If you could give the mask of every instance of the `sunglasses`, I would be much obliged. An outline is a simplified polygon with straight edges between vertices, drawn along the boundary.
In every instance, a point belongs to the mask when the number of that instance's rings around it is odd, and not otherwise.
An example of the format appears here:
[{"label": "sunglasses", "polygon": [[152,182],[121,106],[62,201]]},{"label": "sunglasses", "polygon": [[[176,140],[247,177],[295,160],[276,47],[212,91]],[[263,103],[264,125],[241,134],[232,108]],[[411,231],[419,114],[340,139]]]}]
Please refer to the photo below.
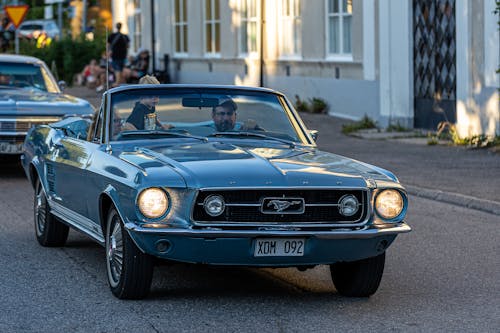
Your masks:
[{"label": "sunglasses", "polygon": [[229,111],[225,112],[216,112],[215,115],[217,116],[221,116],[221,117],[226,115],[229,116],[234,116],[232,115],[236,112],[232,111]]}]

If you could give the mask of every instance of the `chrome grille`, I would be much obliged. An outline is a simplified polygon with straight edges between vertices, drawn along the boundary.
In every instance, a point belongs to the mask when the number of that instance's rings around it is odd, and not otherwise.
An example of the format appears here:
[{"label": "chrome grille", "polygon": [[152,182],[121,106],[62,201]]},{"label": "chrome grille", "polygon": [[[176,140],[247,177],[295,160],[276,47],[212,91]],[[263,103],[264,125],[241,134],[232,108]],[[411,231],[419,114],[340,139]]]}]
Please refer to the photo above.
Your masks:
[{"label": "chrome grille", "polygon": [[0,119],[0,132],[27,132],[31,127],[42,124],[46,124],[58,121],[62,118],[59,117],[35,117],[31,118],[27,118],[5,119]]},{"label": "chrome grille", "polygon": [[[284,223],[299,224],[361,224],[366,220],[368,209],[367,210],[368,195],[366,190],[356,189],[303,189],[299,190],[287,189],[280,190],[270,189],[240,190],[203,190],[199,192],[193,210],[193,218],[194,222],[213,224],[270,224],[280,224]],[[262,204],[265,198],[304,198],[304,208],[303,213],[287,214],[267,214],[262,211]],[[224,213],[215,217],[208,215],[205,211],[203,205],[204,200],[211,195],[221,195],[226,203]],[[347,218],[339,213],[338,207],[339,199],[348,194],[353,194],[360,204],[359,212]]]}]

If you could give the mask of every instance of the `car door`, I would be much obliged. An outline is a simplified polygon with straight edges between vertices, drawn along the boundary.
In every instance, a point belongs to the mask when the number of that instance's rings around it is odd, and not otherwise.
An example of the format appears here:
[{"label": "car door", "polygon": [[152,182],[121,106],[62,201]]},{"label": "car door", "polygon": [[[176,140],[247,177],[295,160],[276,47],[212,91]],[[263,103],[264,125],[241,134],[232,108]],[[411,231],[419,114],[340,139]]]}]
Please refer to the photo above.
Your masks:
[{"label": "car door", "polygon": [[50,156],[50,161],[46,162],[51,165],[48,169],[47,179],[52,179],[51,188],[55,195],[52,198],[55,204],[51,206],[58,214],[63,215],[66,219],[70,219],[77,223],[86,224],[83,222],[88,215],[85,200],[85,192],[86,174],[85,169],[92,154],[92,143],[86,141],[86,138],[76,137],[61,132],[56,136],[51,144],[52,152]]}]

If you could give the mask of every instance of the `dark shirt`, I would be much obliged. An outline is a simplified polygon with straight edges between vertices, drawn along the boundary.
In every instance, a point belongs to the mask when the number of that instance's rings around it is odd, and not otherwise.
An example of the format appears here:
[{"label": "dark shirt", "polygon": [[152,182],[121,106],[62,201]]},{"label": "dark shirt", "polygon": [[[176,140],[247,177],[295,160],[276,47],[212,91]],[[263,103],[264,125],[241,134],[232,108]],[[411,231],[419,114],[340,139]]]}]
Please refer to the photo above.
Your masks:
[{"label": "dark shirt", "polygon": [[129,43],[129,39],[128,36],[119,32],[116,32],[108,36],[108,40],[107,40],[110,45],[111,51],[111,55],[112,59],[125,59],[127,55],[127,51]]},{"label": "dark shirt", "polygon": [[139,130],[143,130],[144,128],[144,117],[148,114],[156,112],[154,107],[150,108],[149,108],[145,105],[139,102],[136,102],[131,114],[129,116],[126,121],[127,122],[133,125]]}]

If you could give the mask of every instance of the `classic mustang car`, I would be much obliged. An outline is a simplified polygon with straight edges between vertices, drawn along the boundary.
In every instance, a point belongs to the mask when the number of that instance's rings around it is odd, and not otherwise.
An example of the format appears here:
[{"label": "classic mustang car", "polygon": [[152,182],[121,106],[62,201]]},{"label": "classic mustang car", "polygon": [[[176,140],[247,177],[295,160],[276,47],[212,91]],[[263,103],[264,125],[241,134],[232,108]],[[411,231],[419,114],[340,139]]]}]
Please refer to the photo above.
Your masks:
[{"label": "classic mustang car", "polygon": [[94,112],[93,107],[86,101],[62,93],[54,78],[44,62],[34,57],[15,55],[0,54],[0,154],[21,154],[23,141],[27,132],[33,125],[44,124],[57,121],[68,115],[78,115],[91,117]]},{"label": "classic mustang car", "polygon": [[314,138],[317,133],[308,131],[286,96],[271,89],[229,86],[189,85],[131,85],[111,89],[104,94],[102,104],[93,122],[75,117],[31,129],[26,137],[22,162],[26,174],[34,188],[34,222],[37,241],[44,246],[61,246],[65,244],[69,227],[79,230],[105,247],[107,277],[112,293],[119,298],[144,298],[151,286],[154,264],[158,258],[171,262],[264,267],[296,267],[301,270],[323,264],[330,265],[331,277],[339,294],[360,297],[370,296],[377,290],[383,273],[386,250],[398,234],[412,230],[404,221],[408,203],[405,190],[392,173],[380,168],[317,149]]}]

